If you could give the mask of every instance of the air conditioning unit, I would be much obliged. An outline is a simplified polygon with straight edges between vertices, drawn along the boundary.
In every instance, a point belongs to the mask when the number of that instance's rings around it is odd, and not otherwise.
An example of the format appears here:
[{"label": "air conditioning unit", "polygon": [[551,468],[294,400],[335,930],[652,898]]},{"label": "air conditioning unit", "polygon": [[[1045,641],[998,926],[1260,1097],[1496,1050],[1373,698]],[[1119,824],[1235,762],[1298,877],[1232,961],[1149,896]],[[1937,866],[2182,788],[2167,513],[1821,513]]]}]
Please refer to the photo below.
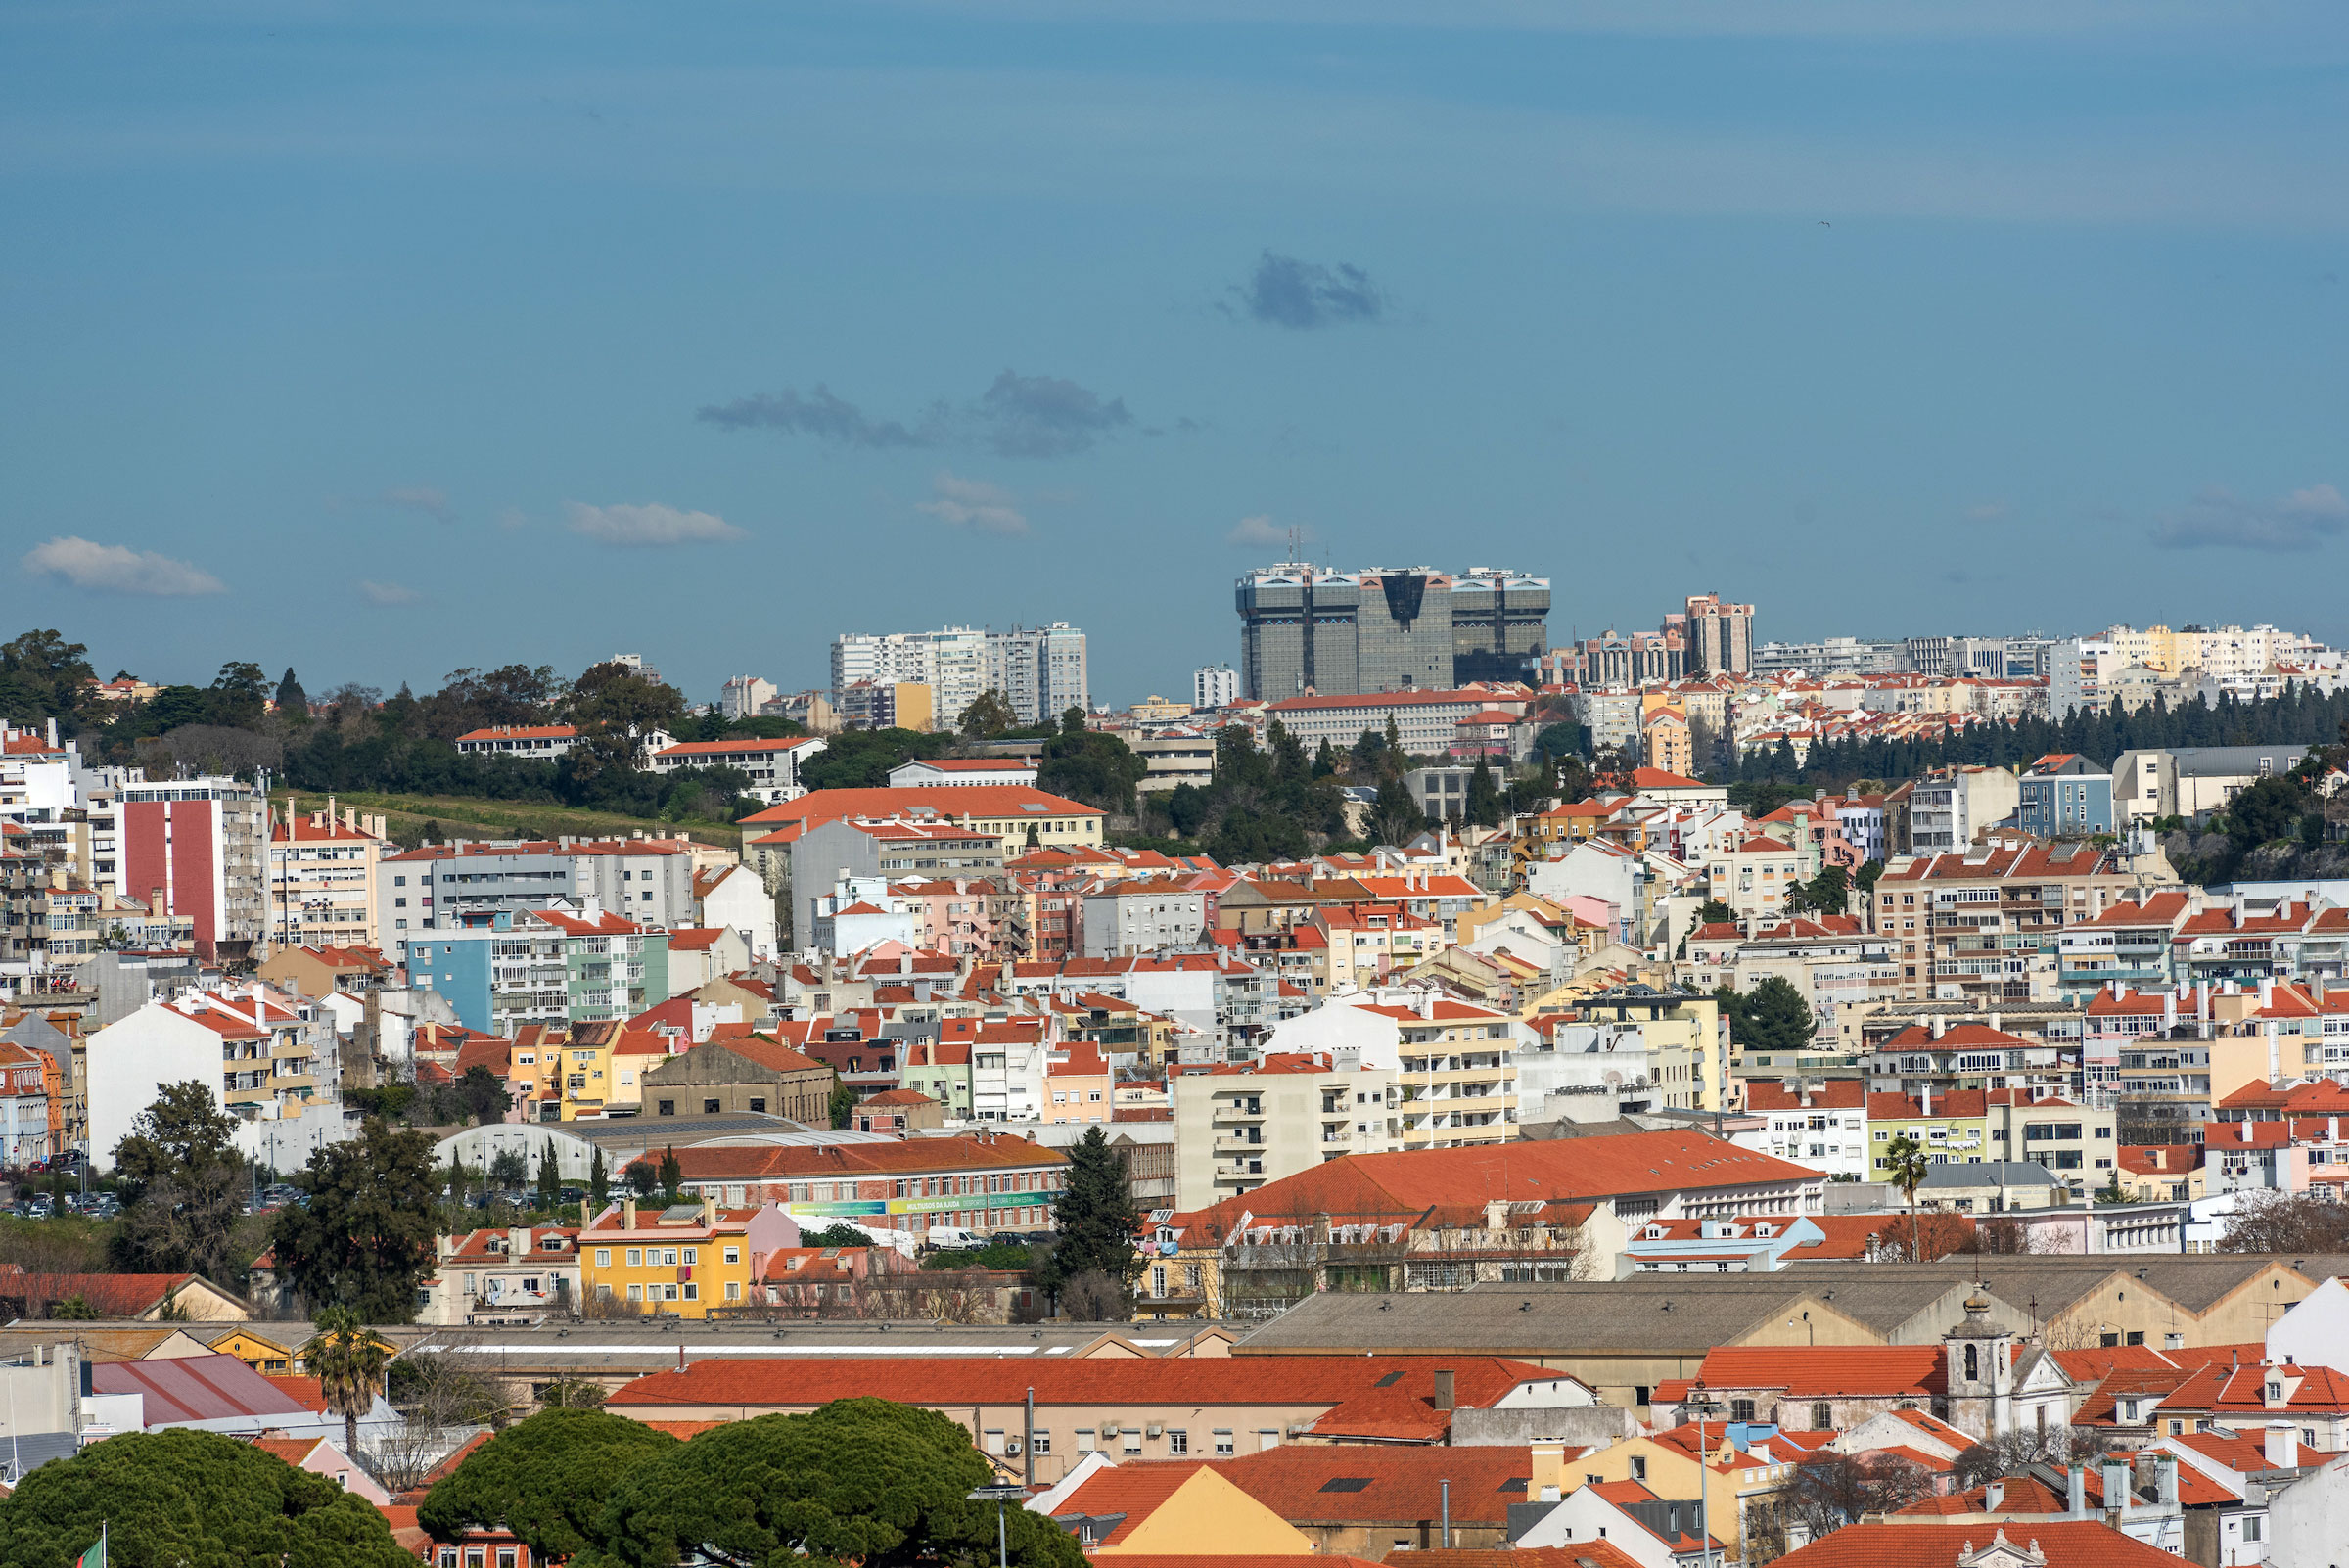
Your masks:
[{"label": "air conditioning unit", "polygon": [[1101,1423],[1098,1429],[1102,1440],[1114,1439],[1120,1435],[1120,1427],[1114,1422],[1105,1422]]},{"label": "air conditioning unit", "polygon": [[1306,1434],[1308,1430],[1307,1424],[1298,1423],[1287,1426],[1287,1435],[1291,1437],[1300,1437]]},{"label": "air conditioning unit", "polygon": [[1004,1453],[1009,1456],[1019,1456],[1023,1451],[1023,1445],[1020,1439],[1008,1439],[1004,1446]]},{"label": "air conditioning unit", "polygon": [[1152,1424],[1147,1427],[1147,1436],[1152,1439],[1157,1439],[1163,1436],[1164,1428],[1159,1424]]}]

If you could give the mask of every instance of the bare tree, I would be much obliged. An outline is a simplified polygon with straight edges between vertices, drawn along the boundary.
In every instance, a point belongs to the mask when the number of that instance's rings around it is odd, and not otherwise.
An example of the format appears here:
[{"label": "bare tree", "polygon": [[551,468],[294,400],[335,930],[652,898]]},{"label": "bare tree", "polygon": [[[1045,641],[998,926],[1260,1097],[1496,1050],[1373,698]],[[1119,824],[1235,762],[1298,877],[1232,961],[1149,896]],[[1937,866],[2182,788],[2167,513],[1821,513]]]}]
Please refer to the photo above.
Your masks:
[{"label": "bare tree", "polygon": [[1954,1462],[1953,1473],[1958,1488],[1971,1488],[2003,1477],[2018,1475],[2037,1464],[2070,1465],[2089,1462],[2113,1449],[2112,1438],[2096,1429],[2057,1425],[2040,1431],[2012,1430],[1985,1443],[1978,1443],[1961,1452]]},{"label": "bare tree", "polygon": [[1828,1452],[1816,1455],[1799,1465],[1787,1493],[1787,1514],[1803,1523],[1815,1540],[1869,1514],[1892,1513],[1931,1493],[1932,1479],[1922,1467],[1884,1453],[1847,1454]]},{"label": "bare tree", "polygon": [[2241,1195],[2226,1236],[2220,1242],[2221,1251],[2243,1253],[2324,1254],[2349,1251],[2349,1206],[2311,1195],[2294,1196],[2279,1189]]},{"label": "bare tree", "polygon": [[1073,1275],[1062,1288],[1060,1301],[1063,1314],[1073,1321],[1091,1322],[1122,1321],[1128,1315],[1123,1290],[1118,1281],[1097,1269]]},{"label": "bare tree", "polygon": [[354,1455],[388,1489],[395,1493],[413,1490],[436,1465],[480,1431],[501,1429],[513,1415],[513,1401],[502,1374],[502,1358],[482,1354],[480,1336],[454,1335],[437,1339],[433,1348],[411,1352],[392,1361],[386,1396],[401,1416],[398,1425],[362,1442],[362,1453]]}]

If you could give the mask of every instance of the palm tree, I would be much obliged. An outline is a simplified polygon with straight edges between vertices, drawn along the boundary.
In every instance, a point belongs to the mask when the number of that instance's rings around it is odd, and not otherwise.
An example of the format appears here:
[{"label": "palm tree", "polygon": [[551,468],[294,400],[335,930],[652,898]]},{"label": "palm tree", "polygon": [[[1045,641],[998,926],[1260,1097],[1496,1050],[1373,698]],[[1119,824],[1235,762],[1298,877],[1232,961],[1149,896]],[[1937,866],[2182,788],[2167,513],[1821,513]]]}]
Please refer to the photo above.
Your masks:
[{"label": "palm tree", "polygon": [[1911,1262],[1919,1261],[1918,1227],[1915,1204],[1915,1192],[1927,1176],[1928,1160],[1924,1146],[1904,1131],[1894,1138],[1887,1147],[1884,1164],[1890,1180],[1904,1191],[1908,1203],[1911,1222]]},{"label": "palm tree", "polygon": [[349,1308],[332,1307],[318,1313],[312,1337],[300,1350],[306,1371],[320,1379],[322,1396],[345,1420],[346,1453],[355,1461],[358,1457],[357,1422],[384,1385],[389,1352]]}]

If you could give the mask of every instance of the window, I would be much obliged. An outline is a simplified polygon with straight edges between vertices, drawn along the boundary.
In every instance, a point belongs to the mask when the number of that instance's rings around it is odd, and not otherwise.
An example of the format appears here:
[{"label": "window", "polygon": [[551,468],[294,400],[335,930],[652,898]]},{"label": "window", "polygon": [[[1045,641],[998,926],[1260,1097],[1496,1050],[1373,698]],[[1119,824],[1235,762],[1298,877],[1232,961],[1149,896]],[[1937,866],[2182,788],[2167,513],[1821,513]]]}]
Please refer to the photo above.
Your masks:
[{"label": "window", "polygon": [[1095,1433],[1093,1429],[1081,1428],[1076,1431],[1077,1451],[1082,1453],[1095,1452]]},{"label": "window", "polygon": [[1137,1427],[1128,1424],[1123,1429],[1122,1436],[1123,1453],[1128,1455],[1137,1455],[1141,1453],[1142,1441],[1142,1431]]},{"label": "window", "polygon": [[703,1102],[703,1111],[705,1115],[713,1115],[719,1114],[721,1102],[718,1098],[705,1098]]},{"label": "window", "polygon": [[640,1302],[645,1299],[643,1294],[644,1288],[641,1284],[629,1284],[627,1288],[627,1299],[631,1302]]},{"label": "window", "polygon": [[1643,1482],[1647,1479],[1647,1462],[1645,1457],[1634,1455],[1631,1459],[1632,1480]]},{"label": "window", "polygon": [[2249,1513],[2242,1518],[2242,1539],[2246,1542],[2258,1542],[2263,1539],[2262,1534],[2263,1516]]},{"label": "window", "polygon": [[728,1246],[723,1249],[723,1262],[728,1265],[734,1265],[740,1263],[740,1248],[736,1246]]},{"label": "window", "polygon": [[1049,1455],[1051,1452],[1051,1440],[1049,1431],[1044,1429],[1032,1429],[1029,1433],[1029,1444],[1031,1452],[1039,1455]]},{"label": "window", "polygon": [[727,1281],[725,1288],[725,1298],[730,1302],[739,1302],[742,1298],[742,1289],[740,1281]]},{"label": "window", "polygon": [[698,1248],[685,1248],[683,1252],[683,1263],[689,1267],[698,1263]]},{"label": "window", "polygon": [[1811,1425],[1813,1430],[1830,1430],[1833,1424],[1833,1412],[1830,1403],[1823,1401],[1812,1403],[1811,1409]]},{"label": "window", "polygon": [[749,1111],[755,1114],[763,1114],[766,1110],[766,1100],[764,1096],[754,1096],[749,1098],[748,1103]]},{"label": "window", "polygon": [[626,1250],[626,1265],[630,1268],[642,1267],[643,1258],[641,1249],[631,1248]]},{"label": "window", "polygon": [[1213,1433],[1215,1454],[1219,1457],[1232,1457],[1236,1452],[1232,1432],[1227,1429],[1215,1429]]},{"label": "window", "polygon": [[1180,1456],[1188,1453],[1188,1442],[1187,1431],[1180,1429],[1170,1429],[1167,1433],[1168,1451],[1171,1456]]},{"label": "window", "polygon": [[1757,1417],[1756,1402],[1750,1399],[1736,1399],[1729,1402],[1730,1420],[1747,1423],[1754,1422]]},{"label": "window", "polygon": [[673,1117],[675,1113],[675,1101],[668,1099],[664,1099],[657,1102],[658,1106],[658,1114],[663,1117]]}]

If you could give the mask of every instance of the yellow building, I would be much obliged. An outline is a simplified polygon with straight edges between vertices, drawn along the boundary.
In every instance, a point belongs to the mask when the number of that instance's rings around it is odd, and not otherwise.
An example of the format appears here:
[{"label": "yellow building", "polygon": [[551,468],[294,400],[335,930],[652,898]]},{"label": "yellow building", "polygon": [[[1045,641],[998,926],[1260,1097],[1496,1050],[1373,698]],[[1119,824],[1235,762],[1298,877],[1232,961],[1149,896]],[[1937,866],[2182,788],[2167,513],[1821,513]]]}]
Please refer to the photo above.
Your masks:
[{"label": "yellow building", "polygon": [[370,817],[363,828],[355,810],[347,808],[337,818],[330,796],[327,810],[301,813],[295,800],[287,800],[284,818],[273,817],[269,829],[267,887],[267,940],[270,946],[380,947],[378,869],[385,851],[384,818]]},{"label": "yellow building", "polygon": [[1892,1141],[1905,1134],[1922,1146],[1928,1159],[1940,1158],[1964,1163],[2009,1156],[1990,1154],[1987,1130],[1987,1095],[1982,1091],[1932,1092],[1915,1097],[1882,1091],[1866,1095],[1870,1180],[1888,1180],[1887,1151]]},{"label": "yellow building", "polygon": [[745,1306],[771,1254],[797,1241],[796,1227],[779,1207],[722,1210],[713,1198],[641,1213],[633,1198],[603,1211],[581,1231],[579,1252],[583,1299],[628,1305],[641,1314],[696,1318]]},{"label": "yellow building", "polygon": [[1575,1455],[1564,1468],[1590,1483],[1636,1481],[1663,1499],[1696,1499],[1707,1498],[1713,1534],[1736,1547],[1730,1555],[1750,1559],[1743,1533],[1772,1519],[1799,1465],[1816,1451],[1781,1433],[1750,1442],[1743,1452],[1728,1441],[1719,1420],[1708,1421],[1700,1450],[1697,1425],[1688,1424],[1651,1436],[1633,1437]]}]

